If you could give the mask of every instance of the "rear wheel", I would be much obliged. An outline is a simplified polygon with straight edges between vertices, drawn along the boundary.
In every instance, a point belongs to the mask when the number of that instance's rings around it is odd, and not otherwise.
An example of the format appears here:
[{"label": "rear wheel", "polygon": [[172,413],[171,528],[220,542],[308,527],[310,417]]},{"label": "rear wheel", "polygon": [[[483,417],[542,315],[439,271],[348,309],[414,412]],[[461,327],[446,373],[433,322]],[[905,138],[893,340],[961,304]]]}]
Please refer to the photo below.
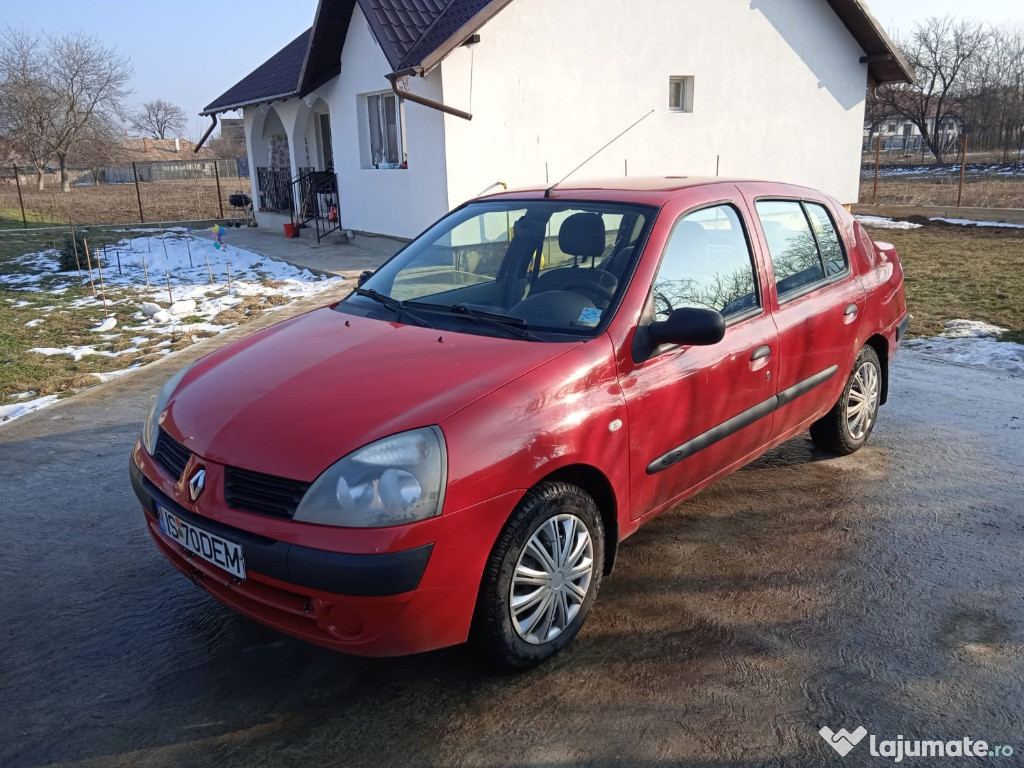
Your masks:
[{"label": "rear wheel", "polygon": [[881,366],[876,352],[871,346],[865,346],[858,355],[849,379],[839,399],[827,415],[813,424],[810,429],[812,440],[821,447],[841,455],[848,455],[862,447],[870,435],[876,422],[881,398],[882,382]]},{"label": "rear wheel", "polygon": [[499,537],[485,570],[474,620],[474,638],[490,659],[508,669],[524,669],[543,662],[569,644],[581,627],[596,597],[603,571],[604,533],[601,518],[594,500],[579,487],[564,483],[543,483],[527,493],[514,512]]}]

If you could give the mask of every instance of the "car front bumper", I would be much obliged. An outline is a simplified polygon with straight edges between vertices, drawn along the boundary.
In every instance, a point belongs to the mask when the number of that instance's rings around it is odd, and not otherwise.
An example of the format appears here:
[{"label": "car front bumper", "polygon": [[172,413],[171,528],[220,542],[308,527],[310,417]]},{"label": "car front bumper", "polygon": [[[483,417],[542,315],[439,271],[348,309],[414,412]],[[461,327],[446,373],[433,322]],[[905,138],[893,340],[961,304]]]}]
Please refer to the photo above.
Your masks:
[{"label": "car front bumper", "polygon": [[[174,500],[175,486],[137,444],[130,466],[131,483],[145,513],[148,530],[159,550],[173,566],[224,603],[252,619],[300,639],[332,649],[363,656],[398,656],[459,644],[467,639],[483,569],[493,543],[520,494],[510,493],[471,508],[418,524],[432,540],[407,548],[395,548],[394,537],[381,532],[379,544],[372,545],[372,532],[360,532],[360,552],[340,552],[267,537],[261,529],[259,516],[233,514],[229,525],[207,509],[200,515]],[[188,551],[161,531],[157,510],[158,505],[197,527],[243,546],[247,578],[240,579]],[[321,526],[290,523],[313,540]],[[254,518],[248,530],[237,522],[248,517]]]}]

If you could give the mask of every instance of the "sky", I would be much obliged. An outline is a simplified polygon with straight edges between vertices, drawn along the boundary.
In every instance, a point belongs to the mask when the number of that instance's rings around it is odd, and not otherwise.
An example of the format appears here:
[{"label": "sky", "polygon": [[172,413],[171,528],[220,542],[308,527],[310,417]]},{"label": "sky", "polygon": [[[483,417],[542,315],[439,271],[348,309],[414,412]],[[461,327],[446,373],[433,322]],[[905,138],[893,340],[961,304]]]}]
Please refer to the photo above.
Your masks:
[{"label": "sky", "polygon": [[[197,117],[200,110],[312,24],[318,0],[173,0],[161,3],[131,3],[109,0],[39,0],[17,3],[6,0],[0,22],[34,31],[57,33],[81,30],[103,41],[131,59],[136,73],[133,100],[137,104],[159,98],[181,105],[190,117],[188,135],[196,139],[204,130],[209,120]],[[996,24],[1012,23],[1024,27],[1024,4],[1019,0],[972,0],[968,5],[959,0],[868,0],[869,7],[890,33],[912,29],[914,21],[932,15],[959,14]]]}]

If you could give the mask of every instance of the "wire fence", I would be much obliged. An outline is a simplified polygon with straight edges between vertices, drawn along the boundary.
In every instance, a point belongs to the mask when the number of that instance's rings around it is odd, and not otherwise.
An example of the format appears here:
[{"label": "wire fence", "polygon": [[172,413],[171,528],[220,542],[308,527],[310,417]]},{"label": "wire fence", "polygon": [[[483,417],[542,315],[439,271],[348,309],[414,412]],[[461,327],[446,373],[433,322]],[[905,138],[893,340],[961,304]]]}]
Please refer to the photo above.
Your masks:
[{"label": "wire fence", "polygon": [[882,141],[877,141],[871,154],[865,153],[861,169],[860,203],[869,204],[954,207],[998,208],[1024,208],[1024,156],[1012,154],[1008,160],[1003,151],[995,152],[980,148],[971,149],[967,138],[961,137],[959,146],[948,154],[944,163],[937,163],[930,156],[926,159],[914,154],[886,155]]},{"label": "wire fence", "polygon": [[234,194],[251,195],[251,187],[246,158],[224,160],[207,160],[119,164],[95,168],[77,167],[69,169],[70,191],[62,191],[58,173],[49,172],[39,175],[32,169],[13,165],[0,167],[0,230],[7,229],[76,225],[126,224],[168,221],[207,220],[243,218],[243,211],[230,205],[229,197]]}]

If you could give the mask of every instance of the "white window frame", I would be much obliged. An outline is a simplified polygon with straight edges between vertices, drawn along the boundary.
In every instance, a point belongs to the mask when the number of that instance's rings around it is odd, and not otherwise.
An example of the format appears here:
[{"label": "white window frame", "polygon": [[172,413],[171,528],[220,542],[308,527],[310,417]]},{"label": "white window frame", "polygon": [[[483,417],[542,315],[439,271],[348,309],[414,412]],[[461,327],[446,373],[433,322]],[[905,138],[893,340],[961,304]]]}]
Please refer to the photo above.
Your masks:
[{"label": "white window frame", "polygon": [[[364,126],[366,133],[365,156],[368,161],[363,167],[385,170],[401,169],[403,165],[407,165],[406,144],[405,138],[404,101],[390,90],[365,94],[362,96],[365,113]],[[378,159],[374,157],[372,135],[374,127],[374,116],[372,112],[376,107],[378,124],[386,131],[386,116],[385,105],[388,100],[394,100],[396,125],[395,129],[397,161],[389,161],[385,158]],[[382,147],[387,141],[387,137],[381,135]],[[394,162],[394,166],[383,166],[389,162]]]},{"label": "white window frame", "polygon": [[669,79],[669,111],[681,113],[693,113],[694,89],[695,78],[691,76],[671,76]]}]

